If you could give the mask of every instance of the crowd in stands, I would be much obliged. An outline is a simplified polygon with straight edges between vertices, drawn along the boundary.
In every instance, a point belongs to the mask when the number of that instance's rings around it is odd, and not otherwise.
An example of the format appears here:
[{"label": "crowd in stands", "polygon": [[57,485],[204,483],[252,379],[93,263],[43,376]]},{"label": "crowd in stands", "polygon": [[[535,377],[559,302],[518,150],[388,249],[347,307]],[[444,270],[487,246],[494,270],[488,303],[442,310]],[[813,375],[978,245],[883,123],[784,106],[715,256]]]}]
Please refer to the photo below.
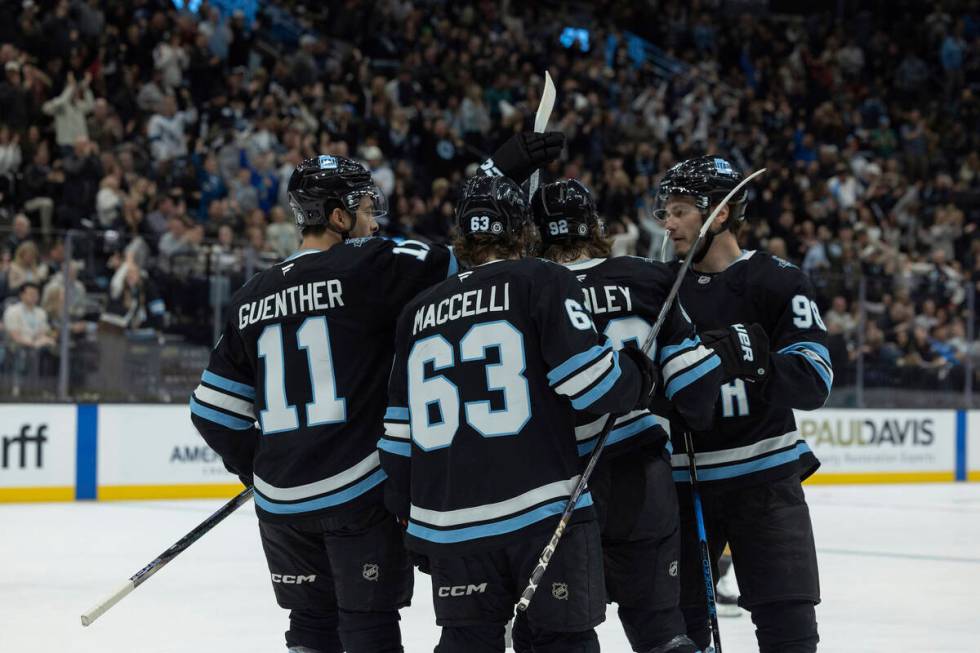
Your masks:
[{"label": "crowd in stands", "polygon": [[[446,242],[459,182],[512,133],[530,128],[546,68],[558,83],[558,99],[550,126],[567,134],[567,152],[541,179],[576,176],[593,189],[618,251],[658,257],[663,234],[651,216],[658,178],[673,162],[704,153],[721,153],[745,170],[769,169],[753,191],[743,246],[769,251],[803,268],[819,289],[839,383],[853,382],[853,361],[862,353],[870,384],[951,387],[961,382],[966,359],[980,357],[976,337],[968,338],[969,307],[980,303],[980,6],[970,1],[835,3],[798,15],[768,13],[765,2],[689,1],[554,3],[464,1],[350,0],[260,2],[255,16],[231,9],[233,1],[190,3],[168,0],[16,0],[0,6],[0,290],[7,344],[50,349],[55,330],[92,333],[95,323],[176,332],[208,342],[213,301],[228,296],[208,280],[224,274],[233,289],[245,276],[287,256],[299,243],[285,195],[287,179],[299,161],[323,153],[356,157],[371,168],[391,207],[384,234]],[[584,28],[589,39],[561,37],[568,26]],[[66,261],[64,231],[73,230],[71,262]],[[73,301],[65,316],[66,269]]]}]

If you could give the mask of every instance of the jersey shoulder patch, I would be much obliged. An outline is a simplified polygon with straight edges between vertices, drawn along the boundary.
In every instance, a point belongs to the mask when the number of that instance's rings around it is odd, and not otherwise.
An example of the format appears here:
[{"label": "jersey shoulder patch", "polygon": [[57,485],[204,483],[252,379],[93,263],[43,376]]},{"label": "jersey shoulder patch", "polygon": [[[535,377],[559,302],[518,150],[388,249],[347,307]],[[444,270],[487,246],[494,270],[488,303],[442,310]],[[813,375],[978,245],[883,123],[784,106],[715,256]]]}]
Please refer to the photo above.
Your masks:
[{"label": "jersey shoulder patch", "polygon": [[749,284],[753,287],[766,289],[771,294],[780,297],[795,294],[801,286],[808,284],[806,276],[799,267],[784,259],[767,253],[758,252],[752,258],[754,265],[750,266]]}]

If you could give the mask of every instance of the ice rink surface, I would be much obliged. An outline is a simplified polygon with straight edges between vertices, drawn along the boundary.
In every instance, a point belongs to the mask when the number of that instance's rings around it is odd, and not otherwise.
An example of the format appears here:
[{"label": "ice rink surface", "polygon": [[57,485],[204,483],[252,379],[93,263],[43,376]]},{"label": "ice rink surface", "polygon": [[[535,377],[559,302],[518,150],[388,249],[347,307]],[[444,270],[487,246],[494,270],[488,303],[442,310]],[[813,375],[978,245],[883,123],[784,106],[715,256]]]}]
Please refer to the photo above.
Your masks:
[{"label": "ice rink surface", "polygon": [[[251,505],[242,508],[88,628],[80,627],[80,615],[221,505],[218,501],[162,501],[60,504],[0,505],[0,648],[1,652],[268,653],[282,650],[287,615],[274,602]],[[823,602],[818,608],[822,653],[980,652],[980,483],[894,486],[807,486],[820,560]],[[401,612],[406,652],[431,651],[437,638],[427,576],[418,576],[414,606]],[[720,622],[726,653],[757,651],[748,615]],[[604,651],[625,652],[629,650],[612,605],[599,632]]]}]

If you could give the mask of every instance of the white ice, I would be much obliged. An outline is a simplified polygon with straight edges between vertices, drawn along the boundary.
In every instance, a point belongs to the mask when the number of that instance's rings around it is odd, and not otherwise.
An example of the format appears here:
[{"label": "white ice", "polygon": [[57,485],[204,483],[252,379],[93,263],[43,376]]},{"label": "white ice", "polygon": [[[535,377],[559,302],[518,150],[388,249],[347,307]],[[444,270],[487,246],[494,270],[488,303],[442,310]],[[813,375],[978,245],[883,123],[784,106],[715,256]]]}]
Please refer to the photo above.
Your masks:
[{"label": "white ice", "polygon": [[[274,602],[251,506],[242,508],[88,628],[82,628],[78,617],[221,504],[217,500],[62,504],[0,505],[0,652],[194,653],[198,652],[265,653],[281,651],[287,615]],[[980,652],[980,483],[896,486],[809,486],[807,492],[814,520],[820,564],[823,602],[818,608],[822,653]],[[418,576],[414,605],[402,613],[405,647],[408,652],[431,651],[437,638],[427,577]],[[726,653],[757,651],[751,621],[746,614],[721,620],[722,639]],[[599,632],[604,651],[629,652],[613,606]]]}]

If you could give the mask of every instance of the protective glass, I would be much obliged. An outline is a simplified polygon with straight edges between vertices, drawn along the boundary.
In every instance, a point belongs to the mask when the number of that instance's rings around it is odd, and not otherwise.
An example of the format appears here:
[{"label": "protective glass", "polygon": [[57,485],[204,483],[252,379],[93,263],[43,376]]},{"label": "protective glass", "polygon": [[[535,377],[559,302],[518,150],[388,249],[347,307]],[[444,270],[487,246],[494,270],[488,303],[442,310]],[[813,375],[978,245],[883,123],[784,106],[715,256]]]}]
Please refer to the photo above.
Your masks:
[{"label": "protective glass", "polygon": [[364,216],[371,216],[378,219],[388,215],[388,207],[387,200],[383,192],[376,186],[367,186],[348,192],[343,198],[344,203],[348,210],[353,214]]},{"label": "protective glass", "polygon": [[673,218],[678,220],[682,220],[694,214],[700,214],[700,210],[695,204],[683,201],[677,201],[679,197],[688,198],[695,202],[697,197],[681,194],[658,194],[653,210],[653,218],[662,226],[665,224],[668,218]]}]

